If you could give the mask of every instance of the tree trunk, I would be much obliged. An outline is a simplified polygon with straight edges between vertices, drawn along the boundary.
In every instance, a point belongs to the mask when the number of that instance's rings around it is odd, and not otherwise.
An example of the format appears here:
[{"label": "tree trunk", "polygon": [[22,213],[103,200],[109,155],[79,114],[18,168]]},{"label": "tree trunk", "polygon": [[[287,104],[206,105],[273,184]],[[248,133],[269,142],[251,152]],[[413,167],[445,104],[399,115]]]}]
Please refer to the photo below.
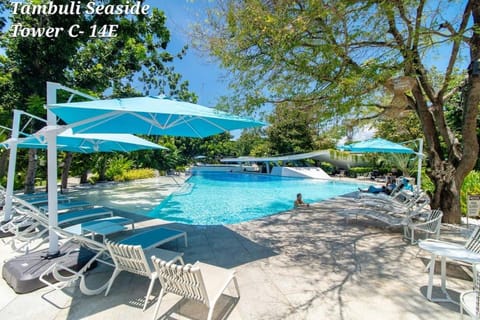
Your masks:
[{"label": "tree trunk", "polygon": [[97,157],[96,166],[98,173],[98,181],[103,181],[107,180],[105,174],[106,174],[107,166],[107,157],[104,155],[100,155]]},{"label": "tree trunk", "polygon": [[431,197],[431,207],[435,209],[441,209],[444,214],[442,221],[446,223],[457,224],[461,223],[461,212],[460,199],[461,183],[460,185],[455,181],[457,180],[453,174],[456,170],[450,165],[444,166],[444,163],[438,164],[433,163],[431,168],[437,168],[428,173],[430,178],[436,187],[433,194]]},{"label": "tree trunk", "polygon": [[[425,92],[435,92],[428,82],[422,69],[415,69],[416,73],[411,76],[417,76],[419,86],[415,86],[412,90],[414,98],[411,102],[421,121],[426,144],[426,151],[428,155],[429,166],[427,173],[435,185],[435,189],[431,197],[431,209],[441,209],[444,213],[443,222],[458,224],[461,220],[460,192],[464,179],[474,167],[478,157],[479,147],[476,128],[480,98],[480,34],[474,31],[469,42],[471,63],[468,71],[468,78],[462,92],[462,125],[460,138],[448,127],[444,113],[444,96],[442,91],[437,97],[430,94],[431,103],[429,107],[425,99]],[[470,1],[469,5],[472,9],[471,13],[473,17],[475,27],[480,27],[480,1]],[[412,68],[406,71],[415,70],[411,64]]]},{"label": "tree trunk", "polygon": [[88,170],[84,170],[80,177],[80,184],[83,184],[88,182]]},{"label": "tree trunk", "polygon": [[6,151],[2,153],[0,157],[0,178],[2,178],[6,176],[7,172],[7,160],[9,156],[9,152]]},{"label": "tree trunk", "polygon": [[27,194],[36,192],[35,191],[35,180],[37,165],[36,149],[29,149],[28,154],[28,164],[27,171],[25,179],[24,193]]},{"label": "tree trunk", "polygon": [[64,164],[63,167],[61,182],[61,189],[63,193],[63,190],[67,190],[68,186],[68,180],[69,172],[73,158],[73,153],[69,152],[68,152],[65,158]]}]

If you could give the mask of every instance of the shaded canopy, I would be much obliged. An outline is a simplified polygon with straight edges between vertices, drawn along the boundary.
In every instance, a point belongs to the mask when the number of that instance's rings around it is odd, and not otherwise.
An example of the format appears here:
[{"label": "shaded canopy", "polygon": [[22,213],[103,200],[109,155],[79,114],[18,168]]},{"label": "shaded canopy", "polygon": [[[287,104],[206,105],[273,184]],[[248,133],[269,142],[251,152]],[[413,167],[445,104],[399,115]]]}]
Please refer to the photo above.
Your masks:
[{"label": "shaded canopy", "polygon": [[395,153],[414,154],[417,153],[413,150],[400,144],[392,142],[391,141],[379,138],[375,138],[339,147],[340,150],[352,152],[357,153]]},{"label": "shaded canopy", "polygon": [[128,98],[59,103],[48,105],[48,109],[68,124],[76,123],[73,127],[73,132],[90,133],[128,133],[193,137],[205,137],[232,130],[262,126],[266,124],[255,120],[241,117],[193,103],[178,101],[162,97],[137,97],[135,98]]},{"label": "shaded canopy", "polygon": [[[105,152],[128,152],[147,149],[167,149],[167,148],[130,134],[73,134],[72,129],[68,129],[57,136],[57,149],[61,151],[77,152],[82,153]],[[17,146],[20,148],[47,149],[47,143],[44,136],[41,136],[41,130],[38,134],[23,138],[18,140]],[[8,149],[12,141],[9,139],[0,144]]]}]

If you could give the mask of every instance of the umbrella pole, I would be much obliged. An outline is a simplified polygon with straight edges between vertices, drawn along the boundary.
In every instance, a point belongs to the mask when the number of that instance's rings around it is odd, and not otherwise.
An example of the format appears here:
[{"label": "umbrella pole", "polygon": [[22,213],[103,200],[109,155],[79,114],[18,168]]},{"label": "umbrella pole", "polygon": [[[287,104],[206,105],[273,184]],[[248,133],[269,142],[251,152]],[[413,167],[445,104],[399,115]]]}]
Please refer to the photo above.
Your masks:
[{"label": "umbrella pole", "polygon": [[423,140],[422,138],[418,138],[419,142],[418,158],[417,177],[417,189],[420,190],[421,190],[421,179],[422,171],[423,153]]},{"label": "umbrella pole", "polygon": [[18,139],[19,135],[20,119],[21,114],[19,110],[14,110],[14,114],[12,131],[11,136],[10,151],[8,171],[6,191],[5,199],[4,216],[4,220],[5,222],[10,220],[12,213],[12,200],[14,185],[15,172],[16,168],[17,146]]},{"label": "umbrella pole", "polygon": [[[58,226],[58,208],[57,185],[57,149],[56,142],[57,130],[55,130],[56,126],[56,115],[47,108],[47,130],[45,135],[47,142],[47,158],[48,168],[47,172],[48,180],[48,199],[49,237],[49,243],[48,256],[54,256],[59,253],[58,235],[52,228]],[[47,106],[56,103],[56,87],[47,81]]]}]

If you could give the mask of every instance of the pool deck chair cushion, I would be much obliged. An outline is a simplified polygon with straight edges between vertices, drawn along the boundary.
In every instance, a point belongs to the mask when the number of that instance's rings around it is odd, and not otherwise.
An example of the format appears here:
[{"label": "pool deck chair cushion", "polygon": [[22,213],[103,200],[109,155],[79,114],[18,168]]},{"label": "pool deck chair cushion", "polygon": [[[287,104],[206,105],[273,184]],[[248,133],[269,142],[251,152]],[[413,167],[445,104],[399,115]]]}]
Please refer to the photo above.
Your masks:
[{"label": "pool deck chair cushion", "polygon": [[140,244],[144,249],[148,249],[159,246],[166,243],[179,238],[183,237],[185,246],[186,247],[188,246],[187,233],[183,231],[161,227],[158,227],[153,229],[136,234],[133,235],[118,242],[121,244],[128,245],[136,245]]},{"label": "pool deck chair cushion", "polygon": [[159,278],[162,287],[155,310],[153,319],[156,320],[159,309],[163,296],[168,293],[172,293],[201,303],[208,307],[208,320],[212,319],[214,308],[218,300],[231,282],[233,281],[237,293],[237,297],[240,297],[238,284],[235,275],[235,271],[203,263],[197,261],[195,264],[177,265],[171,262],[168,262],[154,256],[152,260]]},{"label": "pool deck chair cushion", "polygon": [[58,224],[61,225],[78,221],[83,220],[90,220],[94,218],[97,218],[109,216],[113,216],[112,210],[107,209],[103,207],[99,207],[95,208],[87,209],[63,213],[58,215]]}]

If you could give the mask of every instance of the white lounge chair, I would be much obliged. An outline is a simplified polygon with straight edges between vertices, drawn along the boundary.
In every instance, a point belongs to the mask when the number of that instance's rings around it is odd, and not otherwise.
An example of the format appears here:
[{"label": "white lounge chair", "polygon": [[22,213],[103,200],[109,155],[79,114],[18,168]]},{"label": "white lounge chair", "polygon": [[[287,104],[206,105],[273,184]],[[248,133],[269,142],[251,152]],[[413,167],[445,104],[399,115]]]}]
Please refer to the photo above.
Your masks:
[{"label": "white lounge chair", "polygon": [[169,262],[153,256],[152,260],[159,278],[162,287],[155,310],[153,319],[156,319],[163,296],[168,293],[172,293],[180,296],[200,302],[208,307],[208,320],[212,319],[214,308],[218,300],[229,284],[233,281],[238,297],[240,297],[239,287],[235,275],[235,271],[226,269],[203,263],[197,261],[194,265],[189,264],[182,266]]},{"label": "white lounge chair", "polygon": [[[48,232],[49,225],[48,216],[42,213],[38,212],[38,209],[32,209],[30,206],[23,214],[28,215],[32,223],[23,231],[18,230],[9,241],[12,249],[17,252],[23,252],[28,253],[29,251],[37,248],[49,239],[45,236]],[[112,217],[113,213],[111,210],[101,207],[75,211],[61,214],[58,217],[58,227],[64,227],[68,225],[83,221],[93,220],[104,217]],[[35,240],[41,240],[34,243]],[[124,223],[129,223],[128,221]]]},{"label": "white lounge chair", "polygon": [[[182,257],[183,253],[174,252],[155,248],[157,246],[171,240],[165,237],[168,234],[171,238],[171,234],[163,232],[165,228],[159,227],[140,233],[144,237],[139,237],[139,233],[122,240],[133,244],[129,245],[105,241],[110,244],[110,251],[106,244],[91,239],[79,234],[74,234],[58,227],[50,228],[55,231],[61,239],[65,239],[69,242],[77,243],[84,247],[97,253],[78,271],[73,270],[59,263],[55,263],[40,276],[40,280],[53,289],[58,290],[73,284],[80,279],[79,289],[84,295],[96,295],[108,289],[107,295],[116,277],[121,270],[133,272],[134,269],[143,270],[148,270],[145,266],[144,261],[148,261],[150,270],[155,272],[150,260],[145,258],[152,254],[156,254],[170,260],[183,262]],[[116,270],[107,282],[95,289],[87,287],[85,279],[85,273],[95,261],[98,261],[111,266]],[[113,252],[112,258],[113,264],[104,258],[105,253],[107,256]],[[177,231],[180,236],[185,236],[186,240],[186,233],[178,230],[168,229],[170,231]],[[147,296],[144,307],[145,308],[148,300]],[[151,279],[157,278],[146,275]],[[145,243],[141,243],[140,240],[145,240]],[[54,280],[49,280],[51,276]],[[150,287],[153,285],[151,280]],[[137,274],[144,274],[135,272]]]},{"label": "white lounge chair", "polygon": [[125,271],[143,276],[149,278],[150,282],[145,299],[143,310],[145,310],[156,279],[157,279],[157,274],[151,260],[146,258],[146,256],[156,255],[170,262],[174,262],[179,261],[184,264],[182,257],[183,253],[176,252],[157,248],[152,248],[144,250],[141,245],[125,245],[106,240],[105,242],[111,257],[115,265],[114,273],[111,277],[106,291],[105,296],[109,293],[115,279],[121,271]]},{"label": "white lounge chair", "polygon": [[415,238],[415,231],[419,231],[425,233],[426,239],[430,235],[434,235],[437,240],[440,234],[440,230],[443,213],[440,209],[436,209],[430,211],[424,221],[411,221],[406,225],[404,227],[404,238],[409,239],[412,245],[416,243]]},{"label": "white lounge chair", "polygon": [[[368,207],[378,208],[376,209],[380,210],[385,210],[398,212],[413,211],[418,211],[423,208],[427,207],[430,203],[429,197],[423,193],[413,195],[407,198],[400,198],[396,196],[380,195],[376,195],[369,197],[356,199],[358,203]],[[400,195],[403,193],[400,192],[396,195]]]},{"label": "white lounge chair", "polygon": [[475,277],[476,281],[474,281],[474,289],[470,291],[464,292],[460,295],[460,307],[461,319],[463,319],[464,311],[471,317],[476,320],[480,319],[480,278],[479,280],[480,274],[480,265],[475,265],[474,267]]}]

